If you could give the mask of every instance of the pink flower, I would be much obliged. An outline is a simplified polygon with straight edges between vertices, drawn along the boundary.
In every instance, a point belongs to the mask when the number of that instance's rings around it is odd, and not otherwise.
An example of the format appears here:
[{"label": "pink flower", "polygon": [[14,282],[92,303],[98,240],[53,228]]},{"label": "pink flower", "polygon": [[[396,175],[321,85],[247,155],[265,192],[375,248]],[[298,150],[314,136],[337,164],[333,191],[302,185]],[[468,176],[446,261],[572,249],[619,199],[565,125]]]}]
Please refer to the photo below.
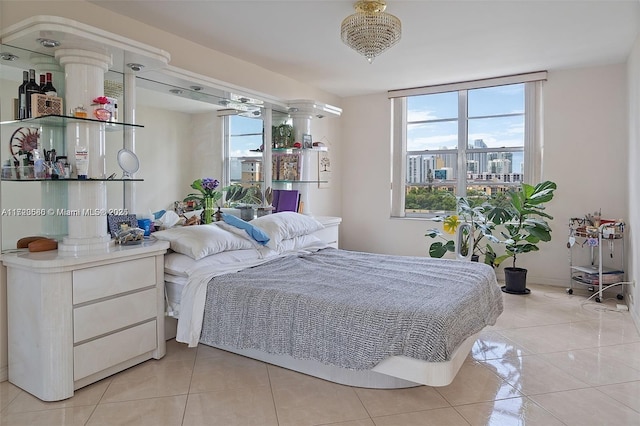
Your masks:
[{"label": "pink flower", "polygon": [[91,101],[95,104],[99,104],[103,105],[105,104],[109,104],[110,102],[107,97],[103,96],[101,96],[96,98]]}]

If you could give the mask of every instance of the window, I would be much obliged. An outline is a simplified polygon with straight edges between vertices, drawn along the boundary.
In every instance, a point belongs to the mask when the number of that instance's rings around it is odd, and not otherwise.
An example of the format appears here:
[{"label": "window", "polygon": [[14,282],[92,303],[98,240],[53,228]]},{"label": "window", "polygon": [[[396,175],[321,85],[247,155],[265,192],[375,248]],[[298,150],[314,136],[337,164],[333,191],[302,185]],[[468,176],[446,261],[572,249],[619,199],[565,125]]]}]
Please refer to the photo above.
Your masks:
[{"label": "window", "polygon": [[228,138],[226,138],[228,142],[227,147],[228,153],[226,156],[228,162],[227,166],[228,180],[225,184],[230,184],[239,183],[245,186],[259,186],[262,179],[262,155],[263,133],[263,120],[255,118],[238,115],[229,115],[225,117]]},{"label": "window", "polygon": [[466,196],[472,204],[479,204],[490,198],[495,198],[523,182],[537,181],[541,143],[537,142],[537,113],[539,81],[546,77],[546,72],[526,75],[485,80],[474,82],[389,92],[393,102],[394,152],[392,212],[395,217],[418,217],[447,214],[456,210],[456,196]]}]

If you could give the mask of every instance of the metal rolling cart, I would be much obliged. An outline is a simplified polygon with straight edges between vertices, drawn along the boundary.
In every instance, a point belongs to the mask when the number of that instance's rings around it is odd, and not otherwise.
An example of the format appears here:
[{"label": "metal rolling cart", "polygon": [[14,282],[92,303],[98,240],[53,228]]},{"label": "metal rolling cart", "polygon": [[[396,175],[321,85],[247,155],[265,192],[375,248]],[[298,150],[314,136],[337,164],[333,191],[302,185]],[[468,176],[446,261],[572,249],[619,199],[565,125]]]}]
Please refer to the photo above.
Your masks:
[{"label": "metal rolling cart", "polygon": [[[621,221],[603,220],[590,225],[588,218],[571,218],[569,224],[569,240],[567,244],[569,252],[570,286],[567,290],[568,294],[573,294],[574,284],[576,283],[587,287],[589,291],[598,291],[594,301],[599,303],[603,301],[602,293],[604,289],[615,286],[620,285],[622,290],[617,294],[617,300],[622,300],[624,296],[625,275],[624,270],[624,231],[625,223]],[[575,264],[576,249],[588,249],[589,264]],[[615,251],[618,245],[620,250]]]}]

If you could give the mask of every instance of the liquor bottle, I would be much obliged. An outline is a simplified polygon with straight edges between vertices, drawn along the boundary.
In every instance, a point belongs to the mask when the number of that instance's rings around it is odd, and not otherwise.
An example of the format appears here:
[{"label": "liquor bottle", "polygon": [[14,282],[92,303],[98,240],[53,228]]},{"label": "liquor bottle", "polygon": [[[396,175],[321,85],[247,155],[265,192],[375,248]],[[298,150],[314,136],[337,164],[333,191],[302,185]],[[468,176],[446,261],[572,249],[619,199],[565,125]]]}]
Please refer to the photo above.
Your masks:
[{"label": "liquor bottle", "polygon": [[18,90],[19,108],[19,113],[18,118],[23,119],[27,118],[26,103],[26,94],[25,89],[27,84],[29,80],[29,71],[23,71],[23,83],[19,86]]},{"label": "liquor bottle", "polygon": [[29,80],[25,87],[26,109],[27,117],[30,118],[32,117],[32,94],[40,94],[40,89],[38,84],[35,79],[35,70],[30,68],[29,73]]},{"label": "liquor bottle", "polygon": [[48,72],[46,74],[46,82],[43,91],[44,94],[50,96],[57,96],[57,91],[55,87],[53,86],[52,81],[52,73]]},{"label": "liquor bottle", "polygon": [[45,74],[40,74],[39,77],[39,85],[40,93],[44,93],[44,89],[46,82],[45,77],[46,79]]}]

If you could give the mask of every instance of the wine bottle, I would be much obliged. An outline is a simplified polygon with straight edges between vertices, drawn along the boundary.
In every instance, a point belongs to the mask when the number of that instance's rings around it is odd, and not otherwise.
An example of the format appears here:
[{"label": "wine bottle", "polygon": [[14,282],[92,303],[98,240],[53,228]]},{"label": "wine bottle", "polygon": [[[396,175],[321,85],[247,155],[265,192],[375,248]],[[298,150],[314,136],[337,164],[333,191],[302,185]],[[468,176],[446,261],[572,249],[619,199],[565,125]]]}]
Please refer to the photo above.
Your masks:
[{"label": "wine bottle", "polygon": [[57,91],[55,87],[53,86],[52,81],[52,73],[48,72],[46,74],[46,82],[43,91],[43,93],[49,96],[57,96]]},{"label": "wine bottle", "polygon": [[40,93],[44,93],[44,89],[46,82],[45,78],[45,74],[40,74],[39,77],[39,85]]},{"label": "wine bottle", "polygon": [[23,119],[27,118],[26,105],[26,95],[25,88],[29,80],[29,71],[23,71],[23,83],[19,86],[18,90],[19,108],[19,113],[18,118]]},{"label": "wine bottle", "polygon": [[35,79],[35,70],[30,68],[29,73],[29,80],[25,87],[26,107],[27,118],[32,118],[32,94],[40,94],[40,88],[38,84]]}]

